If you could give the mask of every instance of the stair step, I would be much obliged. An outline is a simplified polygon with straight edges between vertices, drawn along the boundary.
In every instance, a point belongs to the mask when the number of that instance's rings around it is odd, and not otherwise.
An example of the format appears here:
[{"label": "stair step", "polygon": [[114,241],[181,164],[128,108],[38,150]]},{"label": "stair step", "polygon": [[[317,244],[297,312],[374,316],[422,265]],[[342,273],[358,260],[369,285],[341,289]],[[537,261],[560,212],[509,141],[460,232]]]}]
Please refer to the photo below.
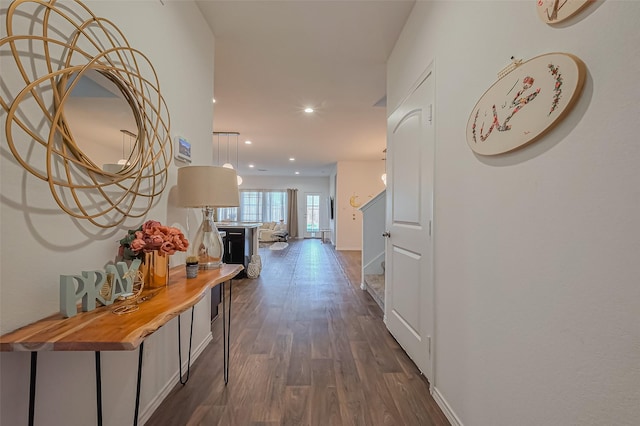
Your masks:
[{"label": "stair step", "polygon": [[385,278],[383,274],[365,274],[364,279],[367,289],[379,306],[384,309]]}]

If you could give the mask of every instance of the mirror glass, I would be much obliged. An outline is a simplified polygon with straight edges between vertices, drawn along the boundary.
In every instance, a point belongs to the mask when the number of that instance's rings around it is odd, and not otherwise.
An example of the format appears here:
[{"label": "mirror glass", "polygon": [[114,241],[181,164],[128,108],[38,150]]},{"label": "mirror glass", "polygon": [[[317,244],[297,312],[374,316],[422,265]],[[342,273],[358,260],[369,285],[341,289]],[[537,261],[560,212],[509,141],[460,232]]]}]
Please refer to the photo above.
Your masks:
[{"label": "mirror glass", "polygon": [[77,146],[92,162],[105,171],[111,173],[116,173],[125,167],[131,155],[135,150],[138,130],[133,111],[119,87],[113,82],[96,70],[89,70],[82,74],[76,84],[77,73],[73,73],[67,81],[67,85],[75,84],[67,100],[64,104],[64,119]]}]

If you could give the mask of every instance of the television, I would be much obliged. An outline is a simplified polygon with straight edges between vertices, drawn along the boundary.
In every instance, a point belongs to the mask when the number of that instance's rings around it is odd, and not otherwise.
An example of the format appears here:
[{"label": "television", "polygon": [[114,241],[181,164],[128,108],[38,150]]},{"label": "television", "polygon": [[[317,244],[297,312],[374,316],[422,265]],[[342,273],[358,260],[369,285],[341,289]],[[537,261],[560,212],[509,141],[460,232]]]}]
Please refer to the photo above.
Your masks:
[{"label": "television", "polygon": [[333,197],[329,197],[329,202],[327,203],[329,208],[329,216],[332,221],[334,218],[334,201]]}]

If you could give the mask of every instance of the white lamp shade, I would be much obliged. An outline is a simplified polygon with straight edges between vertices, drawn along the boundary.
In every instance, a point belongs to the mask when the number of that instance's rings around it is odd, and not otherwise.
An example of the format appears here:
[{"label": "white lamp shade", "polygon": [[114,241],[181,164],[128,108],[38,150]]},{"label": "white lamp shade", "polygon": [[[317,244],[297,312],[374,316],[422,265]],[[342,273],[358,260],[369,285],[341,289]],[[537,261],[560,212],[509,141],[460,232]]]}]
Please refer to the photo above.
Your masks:
[{"label": "white lamp shade", "polygon": [[187,166],[178,169],[178,186],[179,204],[184,207],[235,207],[239,206],[239,196],[238,189],[237,174],[235,170],[214,166]]}]

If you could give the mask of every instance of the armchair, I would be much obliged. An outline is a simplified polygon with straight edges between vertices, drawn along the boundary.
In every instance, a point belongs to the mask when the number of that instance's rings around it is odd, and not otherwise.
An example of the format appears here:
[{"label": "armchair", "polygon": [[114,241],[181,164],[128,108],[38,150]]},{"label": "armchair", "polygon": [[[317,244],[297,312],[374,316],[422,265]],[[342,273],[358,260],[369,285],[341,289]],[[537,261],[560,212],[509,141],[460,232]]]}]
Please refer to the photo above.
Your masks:
[{"label": "armchair", "polygon": [[265,242],[286,241],[288,237],[288,233],[286,225],[282,220],[280,223],[272,222],[264,222],[258,229],[258,238],[259,242]]}]

